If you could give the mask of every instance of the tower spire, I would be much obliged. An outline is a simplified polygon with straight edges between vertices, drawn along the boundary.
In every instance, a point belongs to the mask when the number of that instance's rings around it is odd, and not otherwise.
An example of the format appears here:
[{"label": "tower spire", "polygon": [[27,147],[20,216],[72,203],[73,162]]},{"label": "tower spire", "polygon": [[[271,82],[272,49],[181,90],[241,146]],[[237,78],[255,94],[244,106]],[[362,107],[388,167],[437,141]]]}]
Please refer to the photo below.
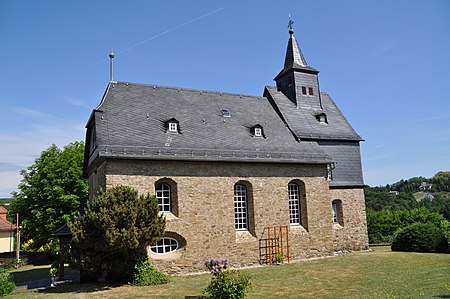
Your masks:
[{"label": "tower spire", "polygon": [[293,27],[294,21],[289,13],[288,29],[289,27],[289,39],[283,68],[279,74],[273,79],[276,81],[278,91],[280,91],[294,103],[298,106],[309,107],[316,109],[321,109],[321,102],[318,78],[319,71],[313,68],[308,65],[304,56],[295,37]]},{"label": "tower spire", "polygon": [[288,31],[290,36],[288,46],[286,53],[285,63],[284,70],[298,66],[305,67],[307,66],[307,62],[302,53],[294,34],[293,26],[294,22],[292,19],[291,14],[289,14],[289,20],[288,25],[289,31]]}]

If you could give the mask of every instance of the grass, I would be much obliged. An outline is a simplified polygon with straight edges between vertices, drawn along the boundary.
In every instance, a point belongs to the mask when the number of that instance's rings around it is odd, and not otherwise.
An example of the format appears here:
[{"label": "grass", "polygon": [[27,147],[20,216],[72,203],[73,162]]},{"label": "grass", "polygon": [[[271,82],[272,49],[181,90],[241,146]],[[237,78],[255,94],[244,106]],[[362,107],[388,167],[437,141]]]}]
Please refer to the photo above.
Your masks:
[{"label": "grass", "polygon": [[[252,283],[252,291],[248,294],[248,298],[423,298],[450,298],[450,254],[431,254],[391,252],[387,247],[376,247],[373,252],[363,252],[350,254],[337,257],[270,267],[265,267],[243,270],[250,274]],[[76,283],[60,285],[55,288],[38,292],[31,292],[11,295],[7,298],[185,298],[202,298],[204,288],[208,285],[210,278],[209,274],[185,277],[173,277],[170,283],[166,285],[145,287],[105,285],[97,284],[81,284]]]},{"label": "grass", "polygon": [[413,195],[416,201],[420,198],[426,194],[422,191],[418,191],[420,192],[415,192]]}]

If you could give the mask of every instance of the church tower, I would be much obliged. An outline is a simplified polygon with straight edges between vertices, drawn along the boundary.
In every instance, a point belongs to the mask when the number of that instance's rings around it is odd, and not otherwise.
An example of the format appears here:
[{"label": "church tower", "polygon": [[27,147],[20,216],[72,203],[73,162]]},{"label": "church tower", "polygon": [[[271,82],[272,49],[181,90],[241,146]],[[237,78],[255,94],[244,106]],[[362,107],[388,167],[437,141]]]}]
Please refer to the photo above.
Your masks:
[{"label": "church tower", "polygon": [[286,53],[285,61],[283,70],[273,79],[276,81],[277,90],[283,93],[288,98],[298,107],[317,109],[322,109],[321,97],[319,88],[318,75],[319,71],[309,66],[308,65],[303,55],[294,35],[294,31],[292,27],[293,21],[289,20],[289,32],[290,36]]}]

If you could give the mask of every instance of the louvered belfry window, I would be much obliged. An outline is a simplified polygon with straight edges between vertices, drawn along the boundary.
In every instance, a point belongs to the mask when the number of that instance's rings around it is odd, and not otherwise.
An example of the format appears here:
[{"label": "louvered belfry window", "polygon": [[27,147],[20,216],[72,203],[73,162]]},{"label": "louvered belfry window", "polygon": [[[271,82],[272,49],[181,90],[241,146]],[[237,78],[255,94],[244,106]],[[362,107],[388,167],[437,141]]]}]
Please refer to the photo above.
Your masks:
[{"label": "louvered belfry window", "polygon": [[307,90],[305,86],[300,87],[302,88],[302,93],[303,95],[307,95]]}]

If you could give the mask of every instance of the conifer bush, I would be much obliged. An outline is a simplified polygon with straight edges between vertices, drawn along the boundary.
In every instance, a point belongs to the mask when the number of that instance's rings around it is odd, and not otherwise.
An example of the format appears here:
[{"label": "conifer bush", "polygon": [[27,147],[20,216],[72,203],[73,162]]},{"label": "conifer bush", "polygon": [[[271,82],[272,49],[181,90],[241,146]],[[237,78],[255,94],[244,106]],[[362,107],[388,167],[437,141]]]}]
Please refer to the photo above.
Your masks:
[{"label": "conifer bush", "polygon": [[399,229],[395,234],[391,248],[393,251],[416,252],[438,252],[445,253],[448,249],[448,241],[441,229],[432,223],[414,223]]},{"label": "conifer bush", "polygon": [[83,276],[102,281],[111,281],[130,282],[133,278],[136,266],[147,253],[146,250],[149,245],[158,241],[164,232],[165,222],[165,217],[159,214],[158,203],[154,196],[147,195],[138,195],[137,190],[124,186],[116,186],[99,193],[89,202],[82,212],[78,214],[69,225],[72,234],[71,251],[72,267],[81,271]]}]

